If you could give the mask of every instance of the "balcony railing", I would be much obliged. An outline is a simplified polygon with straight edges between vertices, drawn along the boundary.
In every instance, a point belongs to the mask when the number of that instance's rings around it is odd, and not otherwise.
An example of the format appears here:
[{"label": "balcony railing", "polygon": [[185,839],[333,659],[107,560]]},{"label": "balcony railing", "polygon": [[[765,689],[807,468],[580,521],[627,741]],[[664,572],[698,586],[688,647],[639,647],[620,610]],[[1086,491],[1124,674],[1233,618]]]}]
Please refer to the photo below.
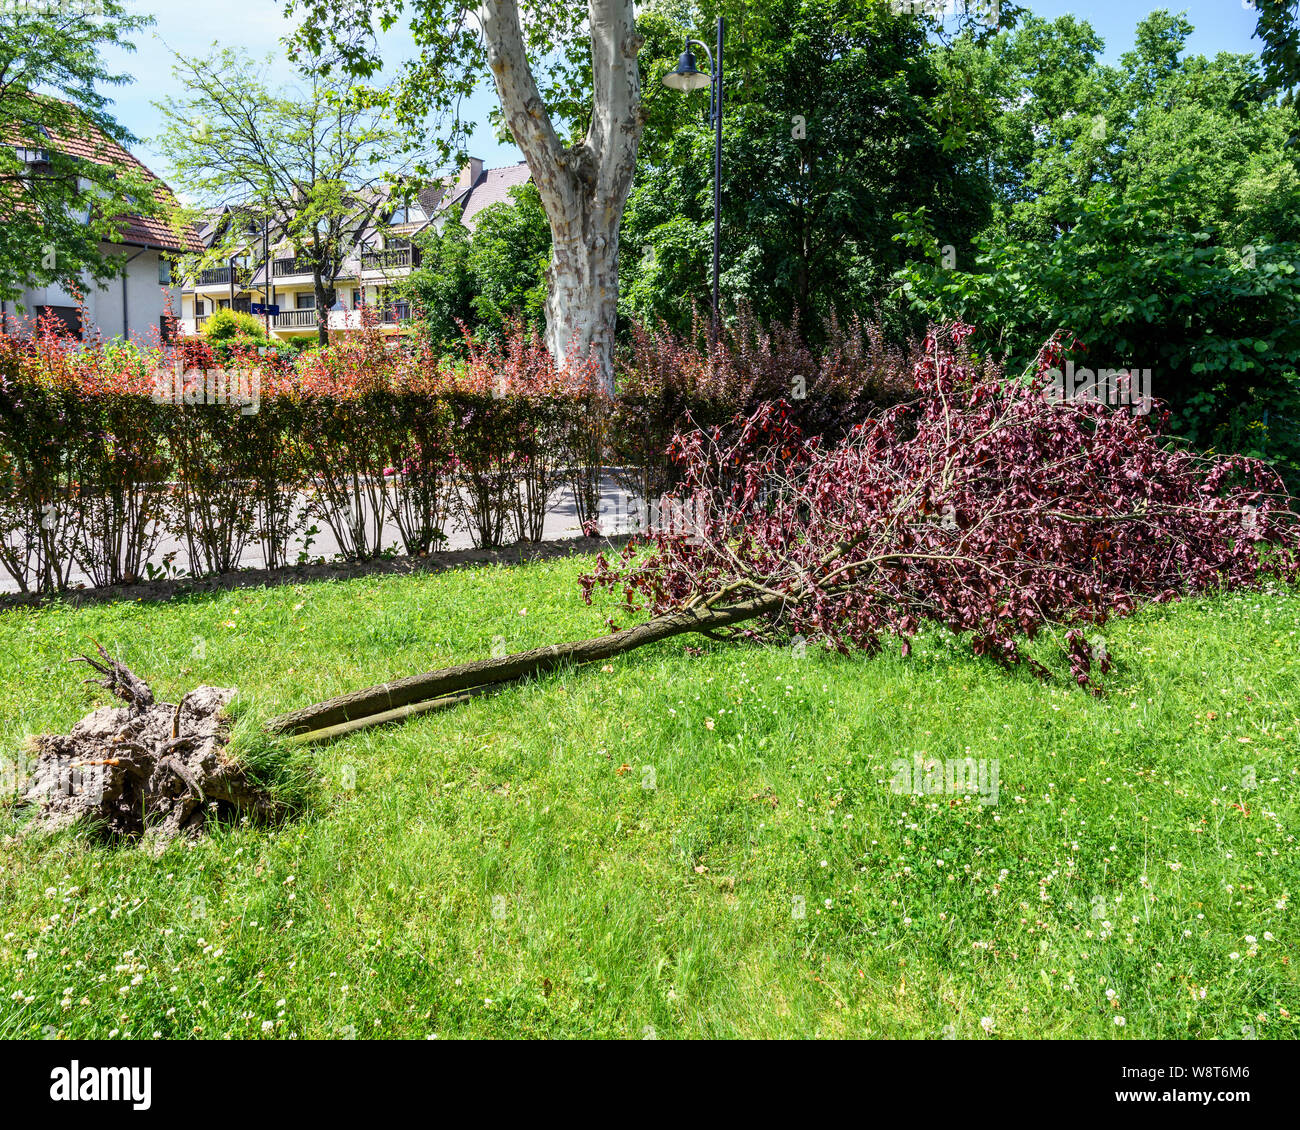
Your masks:
[{"label": "balcony railing", "polygon": [[391,324],[409,321],[411,316],[411,310],[409,302],[393,302],[380,307],[380,321],[385,324]]},{"label": "balcony railing", "polygon": [[[197,285],[201,286],[218,285],[230,285],[232,268],[228,266],[205,269],[199,273]],[[234,268],[234,280],[237,286],[243,287],[247,285],[251,274],[248,268]]]},{"label": "balcony railing", "polygon": [[308,261],[294,257],[292,258],[280,258],[272,261],[272,271],[273,277],[282,277],[286,276],[311,274],[311,267]]},{"label": "balcony railing", "polygon": [[418,266],[418,258],[412,248],[394,248],[361,253],[361,265],[363,270],[378,270],[390,268],[406,268],[414,265]]},{"label": "balcony railing", "polygon": [[278,329],[301,328],[314,328],[317,324],[317,311],[313,308],[297,309],[283,312],[273,317],[273,325]]}]

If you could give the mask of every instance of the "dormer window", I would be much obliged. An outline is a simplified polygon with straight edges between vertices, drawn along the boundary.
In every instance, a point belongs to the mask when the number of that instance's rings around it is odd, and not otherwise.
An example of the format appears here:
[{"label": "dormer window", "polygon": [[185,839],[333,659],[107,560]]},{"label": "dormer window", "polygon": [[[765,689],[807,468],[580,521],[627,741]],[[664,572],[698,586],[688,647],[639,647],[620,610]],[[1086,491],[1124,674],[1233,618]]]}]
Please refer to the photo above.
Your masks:
[{"label": "dormer window", "polygon": [[17,147],[16,152],[19,160],[25,167],[25,179],[27,179],[28,187],[32,188],[30,178],[37,176],[47,176],[53,171],[48,150],[42,148],[28,147]]}]

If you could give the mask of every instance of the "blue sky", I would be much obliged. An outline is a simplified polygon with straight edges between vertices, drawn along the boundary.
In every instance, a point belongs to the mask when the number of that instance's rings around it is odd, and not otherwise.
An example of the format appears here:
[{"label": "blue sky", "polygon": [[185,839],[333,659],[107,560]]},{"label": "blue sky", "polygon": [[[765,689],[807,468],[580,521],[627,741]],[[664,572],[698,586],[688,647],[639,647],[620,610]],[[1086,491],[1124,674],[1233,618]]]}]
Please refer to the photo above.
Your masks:
[{"label": "blue sky", "polygon": [[[137,155],[165,178],[169,170],[148,140],[159,129],[159,117],[151,101],[181,93],[171,75],[172,52],[202,56],[216,45],[244,47],[258,57],[274,52],[279,60],[274,73],[284,82],[293,77],[278,41],[292,29],[278,0],[219,0],[215,5],[156,0],[127,0],[132,11],[151,14],[157,23],[136,37],[137,52],[109,59],[111,65],[136,77],[133,84],[113,91],[116,117],[143,141],[136,149]],[[1259,43],[1252,38],[1256,13],[1243,7],[1243,0],[1188,0],[1183,4],[1148,1],[1098,0],[1085,4],[1063,0],[1033,0],[1023,6],[1048,19],[1070,12],[1092,24],[1106,42],[1106,61],[1115,62],[1132,44],[1137,21],[1159,7],[1185,12],[1196,29],[1189,42],[1190,52],[1211,55],[1221,51],[1258,53]],[[514,163],[522,157],[514,146],[496,143],[486,119],[496,100],[487,83],[470,104],[467,116],[480,122],[469,148],[493,167]],[[412,55],[414,50],[407,32],[395,28],[385,39],[385,58],[398,62]]]}]

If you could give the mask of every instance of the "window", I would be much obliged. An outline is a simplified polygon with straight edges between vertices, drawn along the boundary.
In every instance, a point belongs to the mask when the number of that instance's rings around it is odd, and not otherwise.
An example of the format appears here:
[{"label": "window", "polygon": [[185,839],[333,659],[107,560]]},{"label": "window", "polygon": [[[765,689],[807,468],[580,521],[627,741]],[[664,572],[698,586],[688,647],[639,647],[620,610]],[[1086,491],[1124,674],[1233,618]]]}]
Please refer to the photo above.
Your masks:
[{"label": "window", "polygon": [[394,225],[408,223],[408,208],[404,205],[395,208],[389,222]]},{"label": "window", "polygon": [[301,293],[295,296],[295,309],[315,309],[316,301],[314,293]]},{"label": "window", "polygon": [[50,319],[54,320],[56,332],[60,332],[79,339],[82,335],[80,312],[76,306],[41,306],[37,308],[38,324],[45,324]]},{"label": "window", "polygon": [[352,307],[354,310],[360,308],[362,304],[362,293],[360,289],[354,288],[352,291]]},{"label": "window", "polygon": [[171,282],[171,261],[163,256],[159,256],[158,279],[160,285],[166,286],[170,286]]},{"label": "window", "polygon": [[196,317],[203,317],[205,314],[205,304],[203,298],[195,298],[195,313]]}]

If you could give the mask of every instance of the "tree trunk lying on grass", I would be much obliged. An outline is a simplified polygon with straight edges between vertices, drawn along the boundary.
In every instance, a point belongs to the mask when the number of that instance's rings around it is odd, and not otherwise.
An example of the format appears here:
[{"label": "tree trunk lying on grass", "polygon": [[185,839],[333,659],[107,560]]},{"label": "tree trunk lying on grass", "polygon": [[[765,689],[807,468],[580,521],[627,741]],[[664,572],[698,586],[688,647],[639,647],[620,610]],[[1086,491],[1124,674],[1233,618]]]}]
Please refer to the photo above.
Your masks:
[{"label": "tree trunk lying on grass", "polygon": [[222,710],[236,692],[231,688],[201,686],[185,694],[178,704],[159,703],[146,683],[96,643],[102,662],[85,655],[69,661],[89,663],[102,677],[85,681],[103,686],[127,704],[123,707],[102,706],[81,719],[68,734],[45,734],[31,739],[29,748],[35,759],[30,785],[19,804],[39,808],[32,828],[53,831],[85,820],[111,837],[144,836],[159,848],[179,833],[198,834],[209,816],[247,814],[261,820],[276,817],[280,806],[245,778],[242,768],[225,755],[230,730]]},{"label": "tree trunk lying on grass", "polygon": [[295,740],[308,742],[336,737],[372,725],[403,720],[416,714],[456,705],[496,686],[554,670],[565,665],[580,665],[606,659],[654,642],[689,632],[710,633],[778,610],[781,598],[765,596],[726,607],[699,606],[670,613],[610,635],[566,644],[551,645],[512,655],[470,662],[373,686],[272,718],[264,726],[269,732],[297,736]]}]

